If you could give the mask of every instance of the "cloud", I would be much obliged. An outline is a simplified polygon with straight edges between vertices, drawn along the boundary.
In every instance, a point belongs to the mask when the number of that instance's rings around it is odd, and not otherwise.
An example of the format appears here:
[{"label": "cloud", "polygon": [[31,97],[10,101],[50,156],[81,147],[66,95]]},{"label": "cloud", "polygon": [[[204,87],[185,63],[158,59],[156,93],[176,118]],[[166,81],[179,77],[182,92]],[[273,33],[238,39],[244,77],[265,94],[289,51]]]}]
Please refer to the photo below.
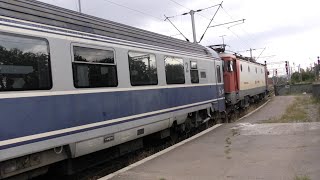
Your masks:
[{"label": "cloud", "polygon": [[[263,0],[226,0],[223,4],[223,9],[220,10],[214,20],[213,24],[217,24],[245,18],[246,23],[228,29],[227,26],[221,27],[210,28],[201,44],[206,45],[217,44],[222,42],[221,35],[225,35],[225,42],[230,45],[230,49],[234,51],[239,51],[246,50],[250,48],[262,48],[267,47],[263,54],[264,56],[271,55],[277,55],[269,61],[275,61],[283,59],[289,59],[296,62],[296,64],[305,63],[306,59],[315,59],[318,53],[317,50],[319,39],[318,31],[320,28],[320,13],[318,13],[319,2],[313,0],[295,1]],[[189,9],[199,9],[211,6],[220,3],[220,0],[174,0],[176,3],[171,0],[154,1],[146,0],[82,0],[82,5],[84,13],[151,31],[170,36],[178,33],[170,23],[162,21],[165,15],[170,16],[184,13],[189,11]],[[201,37],[216,9],[215,7],[195,14],[197,39]],[[192,41],[192,36],[190,15],[174,17],[171,21]],[[41,1],[67,8],[73,10],[77,10],[77,0],[41,0]],[[254,51],[254,56],[258,56],[262,50]],[[130,8],[122,7],[108,1],[114,2]],[[140,10],[140,13],[129,9]],[[175,38],[183,39],[180,35]],[[243,55],[249,55],[247,51]]]}]

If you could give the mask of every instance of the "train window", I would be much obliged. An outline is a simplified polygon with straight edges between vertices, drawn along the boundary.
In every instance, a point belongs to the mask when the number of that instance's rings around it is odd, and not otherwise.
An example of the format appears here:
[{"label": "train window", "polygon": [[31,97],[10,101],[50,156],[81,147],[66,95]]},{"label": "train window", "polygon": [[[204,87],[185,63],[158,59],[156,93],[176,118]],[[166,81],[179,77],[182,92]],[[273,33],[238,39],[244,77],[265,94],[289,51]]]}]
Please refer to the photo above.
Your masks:
[{"label": "train window", "polygon": [[197,62],[193,61],[190,61],[191,67],[190,73],[191,79],[191,83],[199,83],[199,73],[197,67]]},{"label": "train window", "polygon": [[255,69],[257,74],[257,67]]},{"label": "train window", "polygon": [[227,71],[229,72],[233,72],[233,61],[227,61]]},{"label": "train window", "polygon": [[243,68],[242,67],[242,63],[240,66],[241,71],[242,73]]},{"label": "train window", "polygon": [[221,71],[221,69],[219,65],[218,64],[216,69],[217,73],[217,82],[220,83],[222,82]]},{"label": "train window", "polygon": [[49,44],[47,40],[43,39],[25,36],[22,36],[14,34],[0,33],[0,91],[11,91],[34,90],[48,90],[52,88],[51,74],[50,65],[50,61]]},{"label": "train window", "polygon": [[118,85],[117,76],[116,66],[114,60],[114,52],[111,50],[97,49],[85,47],[74,46],[73,49],[74,57],[73,68],[74,84],[76,88],[83,88],[106,87],[115,87]]},{"label": "train window", "polygon": [[196,61],[192,61],[190,62],[191,66],[191,69],[197,69],[197,62]]},{"label": "train window", "polygon": [[261,68],[261,73],[263,73],[263,70]]},{"label": "train window", "polygon": [[250,72],[250,66],[248,66],[248,72]]},{"label": "train window", "polygon": [[206,72],[205,71],[201,71],[200,73],[200,77],[204,79],[206,78]]},{"label": "train window", "polygon": [[156,63],[156,59],[154,54],[145,53],[137,52],[129,52],[128,55],[129,63],[130,75],[131,85],[135,86],[144,85],[157,85],[158,83],[157,70]]},{"label": "train window", "polygon": [[184,84],[185,82],[184,68],[183,59],[174,57],[166,56],[165,59],[165,66],[166,80],[167,84]]}]

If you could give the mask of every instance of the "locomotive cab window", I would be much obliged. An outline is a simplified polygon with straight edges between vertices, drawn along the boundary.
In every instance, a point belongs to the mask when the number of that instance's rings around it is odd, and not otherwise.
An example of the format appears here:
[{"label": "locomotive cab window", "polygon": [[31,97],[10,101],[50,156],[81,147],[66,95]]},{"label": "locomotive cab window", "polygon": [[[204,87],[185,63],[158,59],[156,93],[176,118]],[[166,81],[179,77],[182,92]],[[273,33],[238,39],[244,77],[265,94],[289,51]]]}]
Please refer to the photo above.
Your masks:
[{"label": "locomotive cab window", "polygon": [[181,58],[166,56],[165,59],[165,66],[166,80],[167,84],[184,84],[185,82],[184,68],[183,59]]},{"label": "locomotive cab window", "polygon": [[191,69],[190,68],[191,83],[199,83],[199,74],[198,70],[197,63],[196,61],[190,61],[190,65]]},{"label": "locomotive cab window", "polygon": [[0,91],[10,91],[33,90],[49,90],[52,86],[50,64],[50,60],[49,45],[47,40],[43,39],[25,36],[16,35],[4,33],[0,33]]},{"label": "locomotive cab window", "polygon": [[228,72],[233,72],[234,71],[234,67],[233,69],[234,64],[232,60],[231,61],[227,61],[227,66],[226,67]]},{"label": "locomotive cab window", "polygon": [[157,85],[158,83],[157,70],[156,63],[156,59],[154,54],[145,53],[137,52],[129,52],[128,55],[129,63],[130,75],[131,85],[135,86],[144,85]]},{"label": "locomotive cab window", "polygon": [[118,85],[116,67],[114,59],[114,51],[110,50],[100,49],[89,48],[87,47],[73,46],[74,60],[73,64],[73,68],[74,84],[76,88],[83,88],[106,87],[115,87]]}]

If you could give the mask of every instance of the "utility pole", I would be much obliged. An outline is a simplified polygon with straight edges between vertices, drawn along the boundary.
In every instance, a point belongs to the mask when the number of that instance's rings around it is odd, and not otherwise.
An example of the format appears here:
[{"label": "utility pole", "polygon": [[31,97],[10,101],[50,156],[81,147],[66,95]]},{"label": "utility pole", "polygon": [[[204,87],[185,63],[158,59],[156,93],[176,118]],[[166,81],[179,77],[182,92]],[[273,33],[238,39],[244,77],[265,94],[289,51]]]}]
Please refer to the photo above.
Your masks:
[{"label": "utility pole", "polygon": [[252,50],[254,49],[250,48],[249,52],[250,50],[250,54],[251,60],[253,58],[252,55]]},{"label": "utility pole", "polygon": [[82,13],[81,6],[81,0],[78,0],[79,8],[79,12]]},{"label": "utility pole", "polygon": [[193,42],[196,43],[197,43],[196,36],[195,22],[194,17],[195,11],[193,10],[190,11],[192,26],[193,38]]}]

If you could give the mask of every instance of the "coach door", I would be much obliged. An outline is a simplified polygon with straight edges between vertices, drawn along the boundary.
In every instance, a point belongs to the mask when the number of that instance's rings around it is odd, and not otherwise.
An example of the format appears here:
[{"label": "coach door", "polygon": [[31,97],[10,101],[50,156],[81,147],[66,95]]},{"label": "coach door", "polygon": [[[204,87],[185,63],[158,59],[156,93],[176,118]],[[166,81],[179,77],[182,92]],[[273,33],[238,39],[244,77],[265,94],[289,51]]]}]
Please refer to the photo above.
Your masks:
[{"label": "coach door", "polygon": [[224,108],[224,104],[219,102],[224,102],[224,101],[220,99],[224,97],[224,92],[223,75],[223,61],[215,61],[215,76],[216,82],[215,80],[216,88],[216,97],[218,100],[218,104],[217,108],[220,110],[223,110]]}]

